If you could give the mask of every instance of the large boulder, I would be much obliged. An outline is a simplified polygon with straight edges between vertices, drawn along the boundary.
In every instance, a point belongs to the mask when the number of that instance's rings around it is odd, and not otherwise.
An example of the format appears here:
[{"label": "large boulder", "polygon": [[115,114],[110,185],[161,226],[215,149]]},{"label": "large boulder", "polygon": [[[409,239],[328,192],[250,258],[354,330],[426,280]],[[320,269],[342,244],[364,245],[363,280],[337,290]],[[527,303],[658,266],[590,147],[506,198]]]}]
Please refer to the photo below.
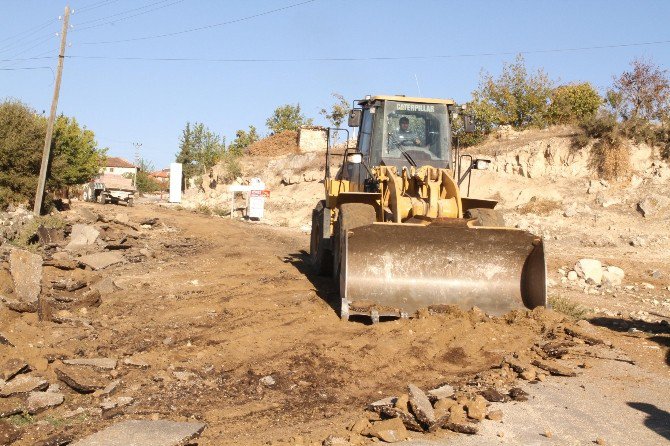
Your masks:
[{"label": "large boulder", "polygon": [[41,285],[43,270],[42,264],[43,260],[41,256],[24,250],[16,249],[11,251],[9,256],[10,270],[14,286],[14,296],[19,302],[31,305],[36,305],[41,291]]},{"label": "large boulder", "polygon": [[96,241],[100,233],[96,228],[90,225],[76,224],[72,226],[71,240],[66,247],[66,249],[71,250],[75,250],[86,246],[91,245]]},{"label": "large boulder", "polygon": [[625,275],[624,270],[618,267],[614,266],[609,266],[602,272],[602,281],[603,285],[610,286],[618,286],[622,284]]},{"label": "large boulder", "polygon": [[575,265],[574,269],[578,276],[589,282],[599,285],[602,283],[602,277],[603,273],[602,268],[602,263],[597,259],[579,259]]}]

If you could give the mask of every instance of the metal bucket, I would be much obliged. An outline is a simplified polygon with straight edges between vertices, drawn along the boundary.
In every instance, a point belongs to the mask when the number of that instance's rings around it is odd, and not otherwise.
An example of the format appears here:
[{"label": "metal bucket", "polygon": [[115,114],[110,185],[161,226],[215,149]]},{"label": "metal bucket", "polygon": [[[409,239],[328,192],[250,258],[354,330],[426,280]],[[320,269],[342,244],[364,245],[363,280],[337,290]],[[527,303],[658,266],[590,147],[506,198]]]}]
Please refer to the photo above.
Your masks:
[{"label": "metal bucket", "polygon": [[475,306],[492,315],[499,315],[513,309],[546,306],[546,266],[542,239],[525,231],[509,228],[470,227],[464,220],[446,220],[431,223],[427,225],[380,223],[354,228],[348,232],[343,248],[340,278],[341,315],[345,320],[351,315],[360,314],[371,315],[374,321],[381,316],[393,316],[406,317],[421,308],[439,304],[456,305],[466,310]]}]

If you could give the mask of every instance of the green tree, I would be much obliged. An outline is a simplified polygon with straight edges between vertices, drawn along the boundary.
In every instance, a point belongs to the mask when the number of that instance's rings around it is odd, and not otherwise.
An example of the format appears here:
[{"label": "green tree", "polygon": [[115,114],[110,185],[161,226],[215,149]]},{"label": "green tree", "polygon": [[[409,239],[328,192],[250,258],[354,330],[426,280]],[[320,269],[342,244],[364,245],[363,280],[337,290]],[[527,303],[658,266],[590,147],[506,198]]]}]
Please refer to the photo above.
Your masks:
[{"label": "green tree", "polygon": [[594,88],[588,83],[582,83],[580,84],[571,84],[559,86],[552,91],[551,96],[551,103],[548,110],[547,117],[549,123],[554,124],[573,124],[594,118],[603,100]]},{"label": "green tree", "polygon": [[528,73],[523,56],[519,54],[514,63],[505,63],[499,77],[495,78],[486,72],[482,74],[478,89],[472,93],[473,98],[469,106],[479,122],[480,130],[487,132],[497,125],[510,125],[516,128],[525,128],[531,126],[542,126],[546,124],[546,115],[552,90],[552,83],[545,72],[541,68],[534,74]]},{"label": "green tree", "polygon": [[12,203],[27,202],[33,198],[37,185],[37,177],[40,169],[42,150],[46,128],[46,120],[36,115],[35,111],[19,101],[8,100],[0,104],[0,209]]},{"label": "green tree", "polygon": [[152,193],[160,190],[161,186],[155,179],[149,175],[155,170],[154,164],[151,162],[142,158],[138,162],[138,170],[135,182],[137,190],[141,193]]},{"label": "green tree", "polygon": [[60,115],[57,119],[54,126],[54,141],[52,149],[53,156],[50,172],[50,186],[58,188],[85,183],[91,180],[98,172],[104,160],[106,149],[98,149],[94,133],[84,127],[80,127],[76,119]]},{"label": "green tree", "polygon": [[204,173],[208,169],[215,165],[224,155],[226,151],[225,139],[212,131],[202,123],[196,123],[192,126],[188,121],[182,132],[179,143],[180,152],[177,154],[176,161],[182,164],[184,179],[195,177]]},{"label": "green tree", "polygon": [[269,130],[273,133],[279,133],[288,130],[296,131],[303,125],[312,125],[312,118],[308,119],[301,113],[301,109],[299,104],[294,105],[290,104],[286,104],[276,108],[272,116],[267,119],[266,124]]},{"label": "green tree", "polygon": [[331,95],[336,101],[331,105],[330,110],[323,108],[319,113],[324,116],[331,125],[336,128],[340,128],[341,127],[345,117],[347,116],[350,110],[350,106],[348,102],[343,95],[336,93],[332,93]]},{"label": "green tree", "polygon": [[228,152],[237,155],[241,155],[247,147],[260,139],[256,127],[250,124],[248,133],[244,130],[237,130],[235,140],[230,144],[228,148]]}]

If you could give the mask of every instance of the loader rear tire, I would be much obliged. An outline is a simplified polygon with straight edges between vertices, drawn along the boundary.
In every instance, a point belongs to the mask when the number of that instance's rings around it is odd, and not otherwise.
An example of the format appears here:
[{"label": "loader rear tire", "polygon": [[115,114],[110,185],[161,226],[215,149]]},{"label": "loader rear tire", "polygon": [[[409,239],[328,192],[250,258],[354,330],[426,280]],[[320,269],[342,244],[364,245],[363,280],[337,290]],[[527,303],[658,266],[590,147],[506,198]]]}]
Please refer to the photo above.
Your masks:
[{"label": "loader rear tire", "polygon": [[340,265],[340,261],[341,257],[340,253],[344,246],[344,240],[346,232],[351,229],[362,226],[370,225],[376,221],[376,211],[372,205],[361,203],[345,203],[340,206],[338,219],[335,224],[335,229],[334,233],[335,237],[333,251],[333,276],[337,283],[339,283]]},{"label": "loader rear tire", "polygon": [[312,212],[312,224],[310,242],[310,261],[312,268],[316,274],[327,276],[331,274],[333,267],[333,258],[332,251],[326,247],[326,241],[324,235],[324,218],[330,218],[330,212],[325,206],[325,201],[320,201]]},{"label": "loader rear tire", "polygon": [[464,218],[469,219],[475,219],[476,221],[475,226],[494,227],[505,227],[505,222],[503,217],[501,213],[493,209],[481,208],[468,209],[464,214]]}]

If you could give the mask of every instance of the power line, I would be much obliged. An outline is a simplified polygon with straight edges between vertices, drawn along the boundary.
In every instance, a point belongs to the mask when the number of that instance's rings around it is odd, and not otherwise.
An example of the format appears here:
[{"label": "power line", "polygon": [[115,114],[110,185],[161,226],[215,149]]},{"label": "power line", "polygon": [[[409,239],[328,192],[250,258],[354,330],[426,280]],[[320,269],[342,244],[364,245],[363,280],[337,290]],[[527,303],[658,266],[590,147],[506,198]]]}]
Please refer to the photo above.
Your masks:
[{"label": "power line", "polygon": [[27,70],[48,69],[52,71],[53,73],[53,71],[52,67],[44,66],[39,66],[37,67],[24,67],[4,68],[0,68],[0,71],[12,71]]},{"label": "power line", "polygon": [[18,33],[12,36],[7,37],[0,40],[0,42],[4,42],[20,37],[19,41],[24,38],[34,34],[39,31],[47,27],[53,23],[57,19],[51,19],[34,28],[29,29]]},{"label": "power line", "polygon": [[120,0],[103,0],[98,2],[91,5],[76,9],[75,11],[79,14],[87,12],[119,1]]},{"label": "power line", "polygon": [[204,30],[236,23],[282,11],[318,1],[316,0],[307,0],[302,2],[293,4],[287,6],[266,11],[252,15],[228,21],[180,31],[169,33],[132,38],[109,41],[87,42],[81,42],[82,45],[95,45],[102,44],[121,43],[139,41],[162,38]]},{"label": "power line", "polygon": [[[79,23],[79,25],[84,25],[86,24],[104,21],[105,22],[81,28],[76,25],[75,30],[80,31],[115,23],[132,18],[158,10],[169,7],[184,1],[185,0],[177,0],[167,4],[163,4],[171,0],[160,0],[160,1],[141,7],[124,11],[104,17]],[[107,20],[114,17],[122,16],[131,12],[142,10],[158,4],[162,4],[161,6],[131,15],[126,17],[122,17],[114,20],[108,21]]]},{"label": "power line", "polygon": [[146,57],[123,56],[119,57],[101,56],[83,56],[73,55],[65,57],[80,59],[119,60],[138,61],[186,62],[214,62],[237,63],[263,63],[286,62],[342,62],[375,61],[418,60],[441,59],[473,57],[482,57],[506,55],[551,53],[570,52],[644,46],[668,44],[670,40],[659,41],[619,44],[549,49],[514,51],[471,53],[454,54],[450,55],[402,56],[352,57],[320,58],[210,58]]}]

